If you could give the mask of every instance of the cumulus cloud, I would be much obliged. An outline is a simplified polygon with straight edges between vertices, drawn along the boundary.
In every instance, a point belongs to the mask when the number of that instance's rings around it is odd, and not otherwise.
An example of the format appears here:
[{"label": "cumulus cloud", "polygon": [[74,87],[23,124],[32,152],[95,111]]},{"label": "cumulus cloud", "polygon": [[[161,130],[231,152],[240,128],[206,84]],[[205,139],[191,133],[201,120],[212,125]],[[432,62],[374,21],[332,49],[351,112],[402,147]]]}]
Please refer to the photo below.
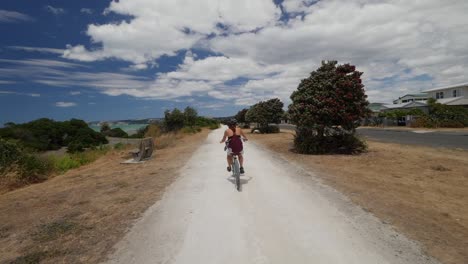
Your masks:
[{"label": "cumulus cloud", "polygon": [[50,6],[52,5],[48,5],[43,8],[46,10],[46,11],[51,13],[55,15],[61,15],[66,13],[66,10],[62,8],[56,7]]},{"label": "cumulus cloud", "polygon": [[55,105],[56,107],[60,107],[65,108],[77,106],[77,104],[73,102],[64,102],[60,101],[62,102],[56,102]]},{"label": "cumulus cloud", "polygon": [[122,0],[120,1],[112,1],[106,12],[111,12],[134,17],[130,22],[126,22],[89,26],[87,32],[94,42],[102,44],[102,49],[96,50],[87,50],[82,46],[72,46],[68,47],[69,52],[63,56],[67,58],[90,61],[113,57],[133,62],[138,64],[159,58],[164,55],[174,55],[178,50],[189,49],[210,34],[223,31],[232,32],[240,32],[252,30],[275,23],[280,14],[280,9],[270,0],[239,0],[234,2],[230,0],[221,0],[214,2],[210,0],[190,1],[177,0],[169,1],[137,0]]},{"label": "cumulus cloud", "polygon": [[25,22],[34,20],[33,18],[25,14],[13,11],[4,10],[0,10],[0,23],[6,23]]},{"label": "cumulus cloud", "polygon": [[132,70],[144,70],[162,56],[172,56],[181,51],[202,48],[217,55],[200,59],[189,53],[176,70],[155,75],[154,80],[127,87],[101,87],[103,92],[112,95],[126,94],[139,97],[170,99],[186,96],[203,95],[244,105],[277,96],[286,101],[299,82],[320,65],[323,59],[335,59],[342,63],[353,63],[364,73],[364,85],[371,101],[389,101],[405,92],[415,92],[433,86],[467,82],[468,58],[468,1],[462,0],[391,1],[367,0],[285,0],[276,6],[272,0],[212,1],[207,0],[191,1],[120,0],[112,1],[107,11],[131,17],[118,23],[89,25],[87,33],[98,48],[88,49],[82,44],[67,47],[62,57],[82,61],[92,61],[116,58],[133,63]]}]

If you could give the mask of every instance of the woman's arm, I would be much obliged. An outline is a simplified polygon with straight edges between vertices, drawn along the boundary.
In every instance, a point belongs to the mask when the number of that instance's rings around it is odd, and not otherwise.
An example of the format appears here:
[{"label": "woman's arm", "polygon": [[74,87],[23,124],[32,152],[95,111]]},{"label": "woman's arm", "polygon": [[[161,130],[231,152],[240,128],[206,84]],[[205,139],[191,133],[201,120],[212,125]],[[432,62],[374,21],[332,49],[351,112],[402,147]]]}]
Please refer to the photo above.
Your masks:
[{"label": "woman's arm", "polygon": [[244,133],[243,134],[243,130],[241,128],[240,130],[240,134],[245,141],[247,141],[248,140]]},{"label": "woman's arm", "polygon": [[226,141],[227,135],[227,130],[226,132],[225,130],[224,135],[221,141],[220,142],[220,143],[224,143]]}]

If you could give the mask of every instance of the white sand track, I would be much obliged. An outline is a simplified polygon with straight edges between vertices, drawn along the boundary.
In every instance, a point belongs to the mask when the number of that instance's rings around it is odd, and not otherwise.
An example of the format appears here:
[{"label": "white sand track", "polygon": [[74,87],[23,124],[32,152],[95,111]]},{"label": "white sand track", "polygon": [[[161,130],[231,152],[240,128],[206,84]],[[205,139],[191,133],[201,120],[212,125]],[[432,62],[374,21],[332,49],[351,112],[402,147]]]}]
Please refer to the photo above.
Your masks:
[{"label": "white sand track", "polygon": [[222,145],[218,143],[224,131],[220,129],[211,133],[206,141],[180,171],[181,175],[178,179],[168,190],[161,201],[150,208],[129,232],[123,240],[116,245],[116,250],[109,258],[108,263],[184,263],[217,264],[276,263],[280,264],[295,263],[369,264],[392,263],[424,264],[437,262],[421,253],[417,244],[400,235],[371,215],[354,205],[341,194],[322,184],[313,174],[303,171],[300,167],[288,163],[269,152],[250,142],[245,143],[246,173],[242,178],[242,192],[237,191],[229,174],[225,169],[225,156]]}]

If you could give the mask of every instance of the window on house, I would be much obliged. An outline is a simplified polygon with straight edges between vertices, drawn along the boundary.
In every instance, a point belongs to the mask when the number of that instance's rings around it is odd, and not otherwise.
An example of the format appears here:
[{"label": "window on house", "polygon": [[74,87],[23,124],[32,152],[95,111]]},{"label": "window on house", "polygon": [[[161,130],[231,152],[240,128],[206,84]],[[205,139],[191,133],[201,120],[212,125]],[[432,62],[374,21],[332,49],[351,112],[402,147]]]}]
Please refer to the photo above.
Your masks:
[{"label": "window on house", "polygon": [[453,90],[453,97],[457,97],[457,90]]},{"label": "window on house", "polygon": [[436,95],[436,99],[443,99],[444,97],[444,92],[437,92]]}]

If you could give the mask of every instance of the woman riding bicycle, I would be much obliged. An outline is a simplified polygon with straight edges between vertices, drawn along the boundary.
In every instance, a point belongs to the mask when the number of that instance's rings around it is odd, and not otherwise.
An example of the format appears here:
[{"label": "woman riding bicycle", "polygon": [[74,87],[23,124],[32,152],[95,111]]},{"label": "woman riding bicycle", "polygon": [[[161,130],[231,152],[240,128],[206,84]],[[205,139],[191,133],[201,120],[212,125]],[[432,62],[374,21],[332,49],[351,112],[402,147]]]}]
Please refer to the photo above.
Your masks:
[{"label": "woman riding bicycle", "polygon": [[227,161],[228,165],[227,169],[230,173],[232,167],[233,159],[233,155],[237,155],[239,157],[240,169],[241,174],[246,173],[244,172],[243,163],[244,159],[243,158],[243,147],[242,138],[245,142],[248,140],[244,134],[241,128],[237,126],[237,122],[235,119],[231,119],[228,123],[228,129],[224,133],[224,135],[220,143],[225,143],[227,138]]}]

